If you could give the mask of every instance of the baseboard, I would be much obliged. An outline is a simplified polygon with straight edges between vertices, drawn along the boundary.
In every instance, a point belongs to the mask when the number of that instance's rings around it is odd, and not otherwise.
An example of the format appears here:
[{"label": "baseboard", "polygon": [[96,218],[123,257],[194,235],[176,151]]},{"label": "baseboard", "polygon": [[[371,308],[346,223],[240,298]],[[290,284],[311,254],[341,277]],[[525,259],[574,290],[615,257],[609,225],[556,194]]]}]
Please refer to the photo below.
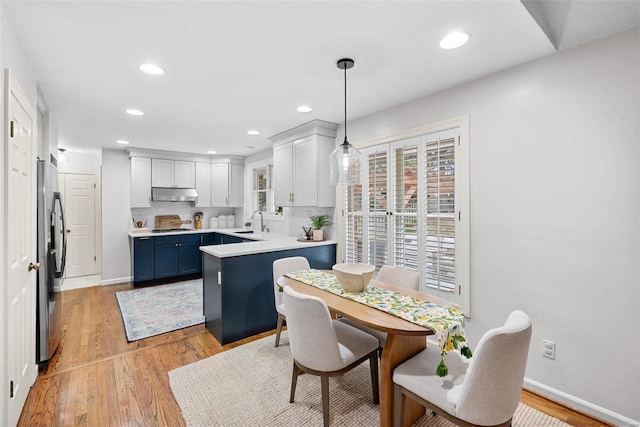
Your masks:
[{"label": "baseboard", "polygon": [[106,285],[121,284],[132,281],[132,276],[128,276],[126,277],[118,278],[105,280],[101,280],[101,285]]},{"label": "baseboard", "polygon": [[640,422],[626,417],[622,415],[579,398],[532,380],[524,378],[524,388],[570,407],[619,426],[637,427],[640,426]]}]

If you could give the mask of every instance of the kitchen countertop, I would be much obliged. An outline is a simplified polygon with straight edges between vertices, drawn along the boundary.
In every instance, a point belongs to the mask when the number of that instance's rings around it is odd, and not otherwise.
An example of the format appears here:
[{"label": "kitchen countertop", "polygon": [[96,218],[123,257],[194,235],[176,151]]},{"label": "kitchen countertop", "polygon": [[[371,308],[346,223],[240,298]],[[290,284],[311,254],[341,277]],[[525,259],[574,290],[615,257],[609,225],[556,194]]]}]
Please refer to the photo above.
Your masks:
[{"label": "kitchen countertop", "polygon": [[133,238],[138,237],[179,235],[205,233],[211,233],[215,232],[240,237],[246,239],[256,240],[252,242],[234,243],[219,245],[201,246],[200,250],[205,253],[220,258],[239,256],[259,253],[326,245],[337,244],[336,240],[329,240],[314,242],[301,242],[297,240],[297,236],[292,236],[278,233],[268,232],[238,233],[245,230],[241,228],[227,229],[206,229],[202,229],[188,230],[154,233],[150,231],[146,232],[134,232],[130,231],[128,235]]},{"label": "kitchen countertop", "polygon": [[128,234],[131,237],[165,236],[190,234],[209,233],[215,232],[227,234],[240,236],[242,237],[246,236],[250,236],[261,233],[239,233],[237,232],[246,230],[242,228],[211,229],[207,228],[203,228],[201,229],[185,229],[167,232],[152,232],[151,230],[142,232],[134,231],[129,231]]},{"label": "kitchen countertop", "polygon": [[314,242],[303,242],[297,241],[297,237],[276,233],[265,233],[241,234],[231,233],[224,230],[215,230],[218,232],[235,235],[256,240],[255,242],[248,242],[206,246],[200,247],[200,250],[205,253],[220,258],[239,256],[269,252],[318,246],[337,244],[336,240],[329,240]]}]

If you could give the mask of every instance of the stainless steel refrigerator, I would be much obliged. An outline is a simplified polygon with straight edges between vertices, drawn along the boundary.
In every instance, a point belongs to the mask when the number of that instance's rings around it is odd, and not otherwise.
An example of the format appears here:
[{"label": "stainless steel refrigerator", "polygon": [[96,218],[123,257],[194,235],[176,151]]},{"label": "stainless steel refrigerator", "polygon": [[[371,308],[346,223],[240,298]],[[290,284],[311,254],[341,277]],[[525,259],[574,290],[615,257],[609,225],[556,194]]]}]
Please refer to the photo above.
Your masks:
[{"label": "stainless steel refrigerator", "polygon": [[37,282],[37,331],[36,360],[39,365],[47,365],[53,355],[60,341],[62,326],[60,281],[64,273],[66,254],[65,222],[61,199],[57,184],[58,180],[56,165],[46,161],[38,160],[37,171],[38,175],[37,179],[38,191],[37,220],[38,240],[37,244],[38,260],[40,265]]}]

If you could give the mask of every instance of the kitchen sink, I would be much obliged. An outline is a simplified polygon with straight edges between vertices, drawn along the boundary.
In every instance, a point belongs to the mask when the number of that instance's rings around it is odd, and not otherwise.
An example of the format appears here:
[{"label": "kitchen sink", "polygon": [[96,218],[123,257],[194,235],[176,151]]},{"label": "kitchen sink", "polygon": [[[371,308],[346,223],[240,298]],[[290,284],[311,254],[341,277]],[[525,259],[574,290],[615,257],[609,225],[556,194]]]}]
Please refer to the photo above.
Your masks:
[{"label": "kitchen sink", "polygon": [[245,230],[243,231],[237,231],[234,233],[239,234],[251,234],[255,232],[252,230]]}]

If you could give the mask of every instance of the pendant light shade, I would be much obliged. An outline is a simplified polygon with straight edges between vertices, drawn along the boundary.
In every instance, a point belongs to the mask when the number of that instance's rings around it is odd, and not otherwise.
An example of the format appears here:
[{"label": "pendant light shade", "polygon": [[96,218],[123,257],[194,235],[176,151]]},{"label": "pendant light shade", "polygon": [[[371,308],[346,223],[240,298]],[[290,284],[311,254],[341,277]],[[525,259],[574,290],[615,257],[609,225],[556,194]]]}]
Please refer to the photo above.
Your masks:
[{"label": "pendant light shade", "polygon": [[348,142],[347,133],[347,88],[346,71],[354,66],[354,61],[345,57],[337,62],[338,68],[344,70],[344,77],[345,119],[344,123],[345,133],[344,142],[333,151],[330,156],[330,183],[333,185],[341,184],[354,185],[361,183],[362,167],[361,169],[362,157],[360,152]]}]

